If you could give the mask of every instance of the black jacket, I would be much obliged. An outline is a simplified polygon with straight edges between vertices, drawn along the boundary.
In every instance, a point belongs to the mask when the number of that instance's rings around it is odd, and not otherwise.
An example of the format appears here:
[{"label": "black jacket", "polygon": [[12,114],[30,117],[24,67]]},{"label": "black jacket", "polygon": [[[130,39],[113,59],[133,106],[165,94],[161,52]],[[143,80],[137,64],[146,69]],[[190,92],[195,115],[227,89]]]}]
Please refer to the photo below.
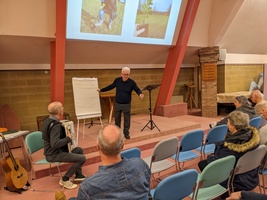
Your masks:
[{"label": "black jacket", "polygon": [[[241,106],[243,107],[236,108],[235,111],[239,111],[249,115],[250,120],[251,119],[257,117],[254,107],[250,106]],[[227,124],[228,120],[228,117],[226,117],[224,118],[218,122],[217,122],[216,126],[224,124]]]},{"label": "black jacket", "polygon": [[[48,117],[43,121],[42,128],[42,134],[44,141],[44,155],[47,156],[51,156],[56,155],[61,152],[66,151],[64,152],[68,152],[68,146],[67,144],[72,141],[71,140],[69,137],[66,137],[65,129],[62,125],[57,119],[52,117]],[[49,159],[48,157],[45,158]]]},{"label": "black jacket", "polygon": [[[249,127],[242,129],[237,132],[233,134],[227,134],[225,141],[216,144],[216,148],[215,149],[214,154],[208,156],[207,161],[209,163],[220,158],[222,158],[231,155],[235,156],[237,162],[239,158],[247,152],[256,148],[259,146],[260,138],[257,129],[253,128],[255,127]],[[248,190],[253,190],[258,184],[258,174],[257,169],[254,169],[254,170],[241,174],[235,176],[234,181],[234,185],[235,191]],[[227,181],[221,183],[222,186],[226,187],[227,185]]]}]

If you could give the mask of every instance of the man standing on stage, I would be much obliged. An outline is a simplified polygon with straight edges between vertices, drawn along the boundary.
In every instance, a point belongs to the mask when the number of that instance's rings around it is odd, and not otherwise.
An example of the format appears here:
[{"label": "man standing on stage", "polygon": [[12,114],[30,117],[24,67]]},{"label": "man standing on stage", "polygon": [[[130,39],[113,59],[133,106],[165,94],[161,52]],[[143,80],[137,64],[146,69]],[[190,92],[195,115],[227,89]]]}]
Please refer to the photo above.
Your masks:
[{"label": "man standing on stage", "polygon": [[131,109],[132,91],[134,90],[142,100],[144,97],[144,95],[133,79],[129,78],[130,74],[130,68],[128,67],[123,67],[121,73],[121,77],[116,78],[112,84],[108,85],[108,86],[98,90],[98,91],[103,92],[105,92],[113,89],[116,87],[115,108],[115,124],[119,127],[121,127],[121,114],[123,111],[124,119],[124,125],[123,132],[126,139],[130,139],[129,131],[130,127],[130,123]]}]

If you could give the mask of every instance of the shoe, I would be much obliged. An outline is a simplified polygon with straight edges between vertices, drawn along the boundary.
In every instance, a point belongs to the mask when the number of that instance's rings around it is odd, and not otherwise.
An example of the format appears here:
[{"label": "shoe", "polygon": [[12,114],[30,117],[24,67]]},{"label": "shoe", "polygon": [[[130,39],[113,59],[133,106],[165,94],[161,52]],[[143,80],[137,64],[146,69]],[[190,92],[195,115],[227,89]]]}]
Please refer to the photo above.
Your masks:
[{"label": "shoe", "polygon": [[101,26],[103,22],[103,20],[99,20],[99,21],[95,23],[95,26]]},{"label": "shoe", "polygon": [[73,189],[77,188],[77,185],[73,183],[69,180],[68,181],[64,181],[61,179],[60,179],[59,183],[62,187],[63,186],[68,189]]},{"label": "shoe", "polygon": [[108,29],[111,30],[112,28],[112,22],[109,22]]},{"label": "shoe", "polygon": [[130,139],[130,135],[125,135],[126,140],[127,139]]},{"label": "shoe", "polygon": [[74,178],[74,182],[81,182],[86,179],[86,176],[85,176],[81,174],[82,175],[78,175]]}]

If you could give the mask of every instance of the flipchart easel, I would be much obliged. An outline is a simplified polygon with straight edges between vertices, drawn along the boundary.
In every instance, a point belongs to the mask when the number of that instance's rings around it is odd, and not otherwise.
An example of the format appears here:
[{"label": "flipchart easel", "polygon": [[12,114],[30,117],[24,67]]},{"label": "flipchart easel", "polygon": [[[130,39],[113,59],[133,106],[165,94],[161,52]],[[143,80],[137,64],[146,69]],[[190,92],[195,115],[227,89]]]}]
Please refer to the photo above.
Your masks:
[{"label": "flipchart easel", "polygon": [[73,91],[75,108],[75,112],[77,117],[77,144],[78,142],[78,136],[79,132],[80,120],[83,120],[83,137],[84,139],[85,125],[85,119],[99,117],[101,125],[102,126],[103,126],[101,117],[102,117],[100,102],[99,92],[97,91],[98,87],[98,82],[97,78],[78,78],[74,77],[73,79],[72,77]]}]

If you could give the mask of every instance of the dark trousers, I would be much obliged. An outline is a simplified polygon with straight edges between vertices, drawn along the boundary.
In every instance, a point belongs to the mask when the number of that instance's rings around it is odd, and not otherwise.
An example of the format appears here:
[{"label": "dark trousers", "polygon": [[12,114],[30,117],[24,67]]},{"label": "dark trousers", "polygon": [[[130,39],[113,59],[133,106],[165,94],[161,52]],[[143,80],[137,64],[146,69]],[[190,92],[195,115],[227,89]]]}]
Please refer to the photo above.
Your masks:
[{"label": "dark trousers", "polygon": [[201,160],[198,164],[198,166],[201,172],[204,170],[204,169],[208,164],[207,160]]},{"label": "dark trousers", "polygon": [[130,124],[131,108],[131,103],[127,104],[123,104],[115,103],[115,124],[119,127],[121,127],[121,115],[123,112],[124,118],[124,124],[123,131],[124,135],[129,135]]},{"label": "dark trousers", "polygon": [[73,164],[68,170],[64,176],[69,177],[70,177],[74,174],[78,175],[83,173],[81,168],[84,163],[85,163],[86,159],[86,158],[83,154],[83,150],[81,147],[77,147],[72,150],[72,153],[66,152],[62,152],[55,156],[46,156],[47,160],[50,162],[60,162],[73,163]]}]

